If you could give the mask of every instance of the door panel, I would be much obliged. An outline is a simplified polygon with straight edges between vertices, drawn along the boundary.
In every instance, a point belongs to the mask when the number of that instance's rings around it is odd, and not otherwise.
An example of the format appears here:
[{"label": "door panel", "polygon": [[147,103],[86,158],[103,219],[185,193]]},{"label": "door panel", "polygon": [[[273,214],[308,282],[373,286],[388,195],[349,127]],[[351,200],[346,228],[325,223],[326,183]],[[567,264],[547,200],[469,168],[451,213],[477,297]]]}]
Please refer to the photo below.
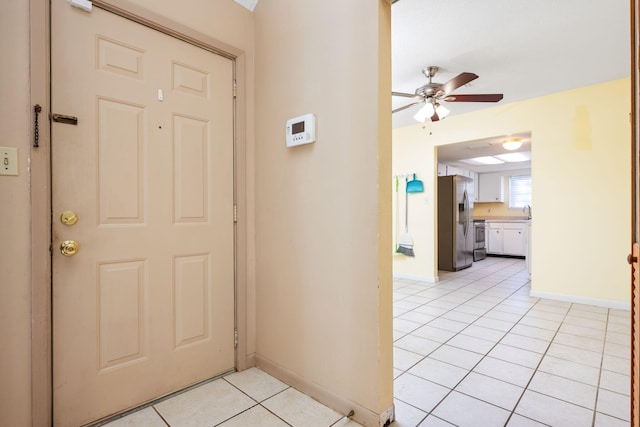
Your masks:
[{"label": "door panel", "polygon": [[[90,14],[72,7],[64,0],[52,1],[52,112],[78,117],[78,125],[52,123],[53,293],[53,350],[54,420],[56,426],[80,425],[132,407],[234,368],[233,110],[233,62],[95,7]],[[79,251],[71,257],[63,256],[58,248],[66,240],[78,241]],[[58,219],[64,211],[74,211],[79,218],[75,225],[65,225]]]}]

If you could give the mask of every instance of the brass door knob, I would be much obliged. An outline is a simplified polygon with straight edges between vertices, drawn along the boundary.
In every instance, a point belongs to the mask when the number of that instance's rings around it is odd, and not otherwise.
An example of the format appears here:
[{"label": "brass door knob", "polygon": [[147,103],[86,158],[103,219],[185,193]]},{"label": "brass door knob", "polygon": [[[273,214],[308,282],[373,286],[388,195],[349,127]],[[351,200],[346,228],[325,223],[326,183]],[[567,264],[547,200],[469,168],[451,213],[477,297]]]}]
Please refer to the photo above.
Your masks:
[{"label": "brass door knob", "polygon": [[60,216],[60,220],[62,224],[70,226],[76,224],[78,220],[78,217],[76,213],[72,211],[64,211]]},{"label": "brass door knob", "polygon": [[61,243],[60,248],[61,254],[67,257],[70,257],[74,255],[78,252],[79,248],[79,247],[78,243],[72,240],[68,240]]}]

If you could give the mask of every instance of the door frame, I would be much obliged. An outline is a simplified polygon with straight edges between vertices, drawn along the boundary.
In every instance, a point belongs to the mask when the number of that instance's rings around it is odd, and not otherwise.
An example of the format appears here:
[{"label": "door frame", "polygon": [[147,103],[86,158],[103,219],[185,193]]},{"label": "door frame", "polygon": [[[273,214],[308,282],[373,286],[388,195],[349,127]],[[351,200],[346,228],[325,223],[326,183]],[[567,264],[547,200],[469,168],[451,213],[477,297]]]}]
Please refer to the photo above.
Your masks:
[{"label": "door frame", "polygon": [[631,302],[631,336],[630,343],[631,351],[630,358],[631,364],[630,387],[630,425],[635,426],[640,424],[640,382],[638,365],[640,358],[640,291],[639,274],[640,266],[638,246],[640,242],[640,179],[639,175],[640,161],[639,155],[640,151],[640,57],[640,0],[630,0],[630,50],[631,112],[630,116],[631,126],[631,220],[631,253],[628,260],[631,265],[630,279],[631,283],[631,290],[630,294]]},{"label": "door frame", "polygon": [[[51,101],[51,80],[50,67],[51,49],[50,0],[30,0],[30,92],[32,123],[35,119],[34,106],[38,103],[42,108],[39,117],[39,147],[32,147],[30,152],[31,208],[31,425],[51,425],[53,408],[52,371],[52,259],[51,234],[52,226],[51,203],[51,140],[49,116]],[[125,0],[92,0],[93,5],[216,54],[232,60],[234,77],[237,85],[233,117],[234,147],[234,203],[237,208],[237,219],[234,230],[235,248],[234,259],[235,287],[235,327],[238,332],[238,343],[235,352],[235,368],[240,371],[253,366],[253,359],[247,352],[248,345],[247,306],[248,255],[249,251],[246,159],[247,147],[246,120],[247,104],[246,99],[247,63],[246,52],[242,50]]]}]

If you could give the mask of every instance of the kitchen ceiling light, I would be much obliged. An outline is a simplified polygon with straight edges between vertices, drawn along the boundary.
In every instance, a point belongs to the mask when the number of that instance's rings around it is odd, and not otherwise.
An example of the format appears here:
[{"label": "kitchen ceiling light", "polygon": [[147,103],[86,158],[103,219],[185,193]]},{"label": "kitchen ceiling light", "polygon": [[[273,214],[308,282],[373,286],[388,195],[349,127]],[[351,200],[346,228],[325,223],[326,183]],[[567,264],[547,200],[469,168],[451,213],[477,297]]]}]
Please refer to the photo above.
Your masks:
[{"label": "kitchen ceiling light", "polygon": [[506,162],[520,162],[527,161],[531,159],[530,152],[517,152],[513,153],[509,153],[497,155],[494,156]]},{"label": "kitchen ceiling light", "polygon": [[482,156],[484,157],[479,157],[461,160],[460,161],[468,164],[477,165],[492,165],[505,163],[505,162],[492,156]]},{"label": "kitchen ceiling light", "polygon": [[515,150],[521,147],[522,145],[522,141],[518,138],[512,138],[504,141],[503,146],[504,149],[509,150]]}]

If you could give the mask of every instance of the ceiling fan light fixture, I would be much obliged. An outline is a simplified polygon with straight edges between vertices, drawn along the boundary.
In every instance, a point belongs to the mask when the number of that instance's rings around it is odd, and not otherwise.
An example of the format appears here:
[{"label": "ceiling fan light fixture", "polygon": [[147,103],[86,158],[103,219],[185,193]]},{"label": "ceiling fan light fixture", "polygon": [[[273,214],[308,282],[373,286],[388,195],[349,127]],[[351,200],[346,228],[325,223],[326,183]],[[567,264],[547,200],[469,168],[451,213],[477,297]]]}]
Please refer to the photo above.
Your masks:
[{"label": "ceiling fan light fixture", "polygon": [[435,111],[440,119],[444,119],[450,112],[447,108],[443,106],[438,103],[436,103],[435,106]]},{"label": "ceiling fan light fixture", "polygon": [[434,114],[434,107],[431,103],[427,103],[413,116],[416,121],[424,123],[425,122]]},{"label": "ceiling fan light fixture", "polygon": [[521,147],[522,146],[522,142],[520,138],[512,138],[505,140],[503,143],[503,148],[507,150],[515,150]]},{"label": "ceiling fan light fixture", "polygon": [[438,121],[444,118],[449,114],[449,110],[440,106],[438,101],[457,102],[498,102],[503,99],[503,94],[471,94],[453,95],[450,93],[461,87],[469,85],[469,83],[478,78],[477,74],[466,72],[461,73],[443,84],[434,82],[433,78],[440,68],[436,66],[430,66],[423,69],[422,72],[428,79],[429,82],[417,88],[414,93],[396,92],[392,90],[392,96],[397,96],[414,99],[412,103],[391,110],[393,114],[405,110],[423,102],[426,104],[414,116],[414,120],[424,123],[430,118],[433,121]]}]

